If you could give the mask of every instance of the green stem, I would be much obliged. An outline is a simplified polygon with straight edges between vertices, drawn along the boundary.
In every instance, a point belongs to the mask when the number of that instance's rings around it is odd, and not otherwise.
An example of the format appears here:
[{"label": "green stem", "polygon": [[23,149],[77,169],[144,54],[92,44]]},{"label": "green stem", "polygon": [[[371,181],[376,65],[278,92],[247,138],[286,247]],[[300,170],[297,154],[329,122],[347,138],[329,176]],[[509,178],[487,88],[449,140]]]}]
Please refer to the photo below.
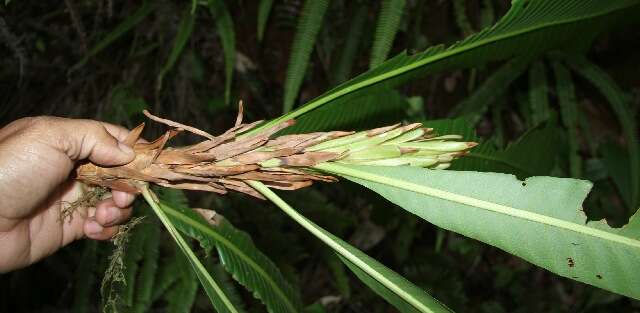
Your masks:
[{"label": "green stem", "polygon": [[226,295],[221,288],[210,275],[193,251],[169,219],[158,203],[157,198],[147,186],[141,189],[143,197],[150,206],[186,256],[194,269],[201,283],[204,285],[212,287],[216,294],[215,295],[209,294],[207,287],[205,290],[209,296],[215,308],[215,304],[212,298],[217,296],[230,312],[238,313],[231,301]]},{"label": "green stem", "polygon": [[341,240],[306,218],[294,209],[264,184],[258,181],[245,181],[251,186],[275,204],[304,228],[330,247],[337,253],[352,263],[386,287],[409,303],[421,312],[435,312],[424,304],[407,293],[399,286],[366,263],[366,262],[357,256],[340,243]]}]

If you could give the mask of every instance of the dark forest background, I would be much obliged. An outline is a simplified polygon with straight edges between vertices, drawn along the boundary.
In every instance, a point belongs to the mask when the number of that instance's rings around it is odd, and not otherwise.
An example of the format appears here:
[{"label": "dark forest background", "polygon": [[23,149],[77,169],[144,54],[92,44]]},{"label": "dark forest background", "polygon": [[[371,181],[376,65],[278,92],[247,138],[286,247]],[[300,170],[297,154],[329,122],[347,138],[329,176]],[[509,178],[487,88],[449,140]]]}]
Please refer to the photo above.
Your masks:
[{"label": "dark forest background", "polygon": [[[234,124],[238,100],[244,100],[246,120],[271,119],[283,114],[284,89],[293,44],[304,0],[275,0],[262,25],[259,16],[265,1],[224,1],[229,16],[217,15],[202,6],[190,18],[192,2],[166,0],[149,2],[104,0],[78,1],[10,1],[0,4],[0,127],[24,116],[47,115],[104,120],[131,128],[146,119],[141,112],[145,108],[157,114],[219,135]],[[499,152],[532,131],[553,128],[552,144],[530,140],[524,152],[545,149],[548,164],[525,163],[535,175],[587,178],[596,184],[584,207],[591,219],[607,218],[611,225],[623,226],[638,207],[626,199],[630,188],[626,137],[606,96],[587,79],[575,74],[572,79],[578,108],[573,125],[567,125],[558,98],[553,72],[554,52],[548,52],[517,69],[509,79],[494,76],[507,62],[481,64],[462,70],[437,72],[399,87],[402,106],[383,116],[367,116],[353,125],[344,125],[345,130],[380,126],[392,118],[398,121],[450,120],[459,116],[461,104],[476,103],[484,108],[465,126]],[[640,302],[555,275],[490,246],[435,227],[401,210],[373,193],[346,181],[282,194],[285,199],[317,223],[360,248],[460,312],[639,312]],[[257,246],[272,259],[301,292],[304,303],[317,312],[394,312],[392,308],[349,273],[329,250],[267,202],[236,194],[224,196],[187,192],[191,206],[211,208],[225,215],[236,227],[250,233]],[[80,240],[33,266],[0,276],[0,312],[96,312],[101,308],[100,281],[113,245]],[[310,58],[294,108],[369,68],[380,3],[376,1],[330,1],[316,37],[310,44]],[[413,54],[435,44],[450,44],[495,23],[510,8],[510,1],[492,0],[479,1],[407,0],[393,35],[389,57],[405,50]],[[579,48],[580,55],[612,78],[617,91],[637,125],[640,102],[640,33],[634,23],[621,23],[598,35],[588,46]],[[212,309],[202,290],[182,306],[171,301],[182,297],[177,290],[193,284],[170,286],[153,306],[159,313],[178,307],[186,311],[209,313]],[[530,107],[542,94],[551,109],[548,119],[538,124]],[[163,233],[158,255],[160,267],[175,250],[173,242]],[[261,312],[265,308],[241,287],[237,289],[250,312]],[[154,139],[164,128],[151,124],[143,136]],[[230,51],[224,43],[232,34],[235,42]],[[173,144],[189,143],[194,139],[185,136]],[[194,277],[178,271],[174,274],[196,282]],[[185,23],[192,23],[190,32],[185,34]],[[175,45],[183,40],[183,48],[176,52]]]}]

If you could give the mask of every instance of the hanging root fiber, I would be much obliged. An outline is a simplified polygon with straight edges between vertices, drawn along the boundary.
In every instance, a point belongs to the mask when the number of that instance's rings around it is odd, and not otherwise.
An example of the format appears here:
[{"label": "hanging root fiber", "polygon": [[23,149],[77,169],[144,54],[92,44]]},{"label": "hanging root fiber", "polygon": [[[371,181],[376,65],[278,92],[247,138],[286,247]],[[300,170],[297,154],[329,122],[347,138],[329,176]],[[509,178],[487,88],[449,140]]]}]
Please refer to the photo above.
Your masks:
[{"label": "hanging root fiber", "polygon": [[[425,128],[419,123],[404,125],[399,124],[358,132],[332,131],[274,137],[277,132],[294,124],[294,120],[289,120],[249,136],[238,136],[257,126],[261,121],[246,124],[242,123],[242,102],[235,126],[217,137],[199,129],[154,116],[145,110],[144,114],[152,120],[172,127],[164,135],[149,143],[138,142],[145,123],[133,129],[124,142],[135,150],[136,156],[132,162],[119,167],[101,167],[92,163],[81,164],[76,171],[77,179],[91,185],[97,185],[127,192],[137,192],[141,182],[151,183],[170,188],[207,191],[225,195],[230,189],[263,199],[261,195],[247,184],[247,180],[260,181],[273,189],[293,190],[309,186],[315,181],[336,182],[337,178],[316,171],[311,167],[325,162],[385,166],[413,166],[438,169],[447,168],[452,160],[467,153],[476,144],[472,142],[460,142],[461,137],[456,135],[435,136],[430,128]],[[182,147],[167,147],[168,141],[183,130],[207,138],[200,143]]]}]

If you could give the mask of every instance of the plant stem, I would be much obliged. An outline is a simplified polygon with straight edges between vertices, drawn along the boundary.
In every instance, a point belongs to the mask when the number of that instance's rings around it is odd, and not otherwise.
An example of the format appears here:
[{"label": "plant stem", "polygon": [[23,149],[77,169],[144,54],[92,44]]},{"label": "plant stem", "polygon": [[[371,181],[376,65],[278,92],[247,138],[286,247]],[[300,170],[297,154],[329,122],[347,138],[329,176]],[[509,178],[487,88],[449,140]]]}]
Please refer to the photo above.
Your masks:
[{"label": "plant stem", "polygon": [[[176,242],[191,264],[205,290],[209,296],[212,303],[216,309],[219,309],[214,300],[214,297],[218,297],[225,307],[230,312],[238,313],[233,304],[220,287],[211,276],[197,257],[193,251],[169,219],[158,203],[157,198],[146,185],[142,190],[142,194],[144,198],[149,205]],[[215,294],[211,294],[206,286],[212,287]]]}]

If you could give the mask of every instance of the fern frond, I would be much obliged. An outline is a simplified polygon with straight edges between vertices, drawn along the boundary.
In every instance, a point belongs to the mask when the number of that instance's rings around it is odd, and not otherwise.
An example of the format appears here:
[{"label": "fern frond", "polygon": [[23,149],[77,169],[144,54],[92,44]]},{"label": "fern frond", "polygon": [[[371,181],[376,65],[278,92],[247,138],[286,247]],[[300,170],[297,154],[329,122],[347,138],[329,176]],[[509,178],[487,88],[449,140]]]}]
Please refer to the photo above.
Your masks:
[{"label": "fern frond", "polygon": [[316,41],[317,35],[322,25],[323,19],[328,6],[329,0],[306,0],[300,16],[297,29],[292,46],[285,80],[283,110],[284,114],[292,109],[305,76],[310,56]]},{"label": "fern frond", "polygon": [[258,42],[262,42],[263,37],[269,17],[273,4],[274,0],[261,0],[259,4],[258,10],[257,21],[257,32]]},{"label": "fern frond", "polygon": [[370,68],[373,68],[379,65],[385,61],[390,51],[395,37],[398,30],[405,5],[405,0],[383,0],[381,10],[378,19],[371,53]]},{"label": "fern frond", "polygon": [[640,143],[637,133],[637,121],[634,117],[634,112],[630,107],[627,99],[621,89],[609,75],[603,70],[589,61],[583,56],[566,56],[564,59],[572,69],[592,83],[608,101],[622,128],[626,142],[629,155],[629,171],[631,186],[631,191],[626,201],[630,208],[637,208],[640,194]]},{"label": "fern frond", "polygon": [[542,61],[537,61],[531,66],[529,73],[529,99],[531,107],[531,117],[533,126],[547,120],[550,116],[550,109],[548,97],[548,85],[545,66]]},{"label": "fern frond", "polygon": [[349,78],[359,49],[365,25],[366,25],[368,8],[365,4],[358,8],[353,18],[349,23],[349,30],[345,39],[344,47],[339,50],[339,59],[332,73],[333,77],[333,84],[336,85],[345,81]]},{"label": "fern frond", "polygon": [[142,263],[139,270],[139,274],[136,283],[136,291],[133,305],[130,312],[135,313],[141,313],[148,312],[152,302],[152,293],[157,286],[156,283],[156,277],[158,266],[159,250],[160,242],[161,242],[159,226],[155,223],[149,221],[139,226],[142,232],[146,234],[144,243]]},{"label": "fern frond", "polygon": [[506,92],[514,81],[523,73],[528,63],[528,58],[524,57],[518,57],[509,61],[503,65],[484,81],[480,87],[476,89],[474,93],[454,107],[449,114],[451,116],[465,115],[474,123],[478,121],[482,115],[486,112],[487,108]]},{"label": "fern frond", "polygon": [[257,133],[287,120],[293,119],[339,98],[350,96],[357,92],[366,92],[367,89],[382,86],[396,86],[414,77],[447,69],[478,66],[487,62],[509,58],[515,55],[535,55],[554,48],[564,47],[574,41],[583,39],[575,33],[585,34],[598,33],[625,19],[624,17],[638,10],[640,2],[636,0],[604,1],[596,0],[578,0],[568,1],[546,0],[531,1],[515,0],[506,15],[492,27],[483,30],[447,48],[440,46],[434,46],[421,53],[411,56],[403,53],[389,60],[377,67],[323,94],[297,110],[273,120],[244,134],[244,136]]},{"label": "fern frond", "polygon": [[195,301],[199,285],[197,277],[186,258],[187,257],[178,251],[177,250],[175,256],[180,265],[177,272],[172,273],[178,276],[177,284],[167,293],[164,298],[168,302],[167,312],[178,313],[190,313],[193,305]]},{"label": "fern frond", "polygon": [[578,121],[578,111],[574,85],[573,80],[569,71],[562,63],[556,61],[552,63],[555,77],[558,101],[561,111],[561,117],[564,125],[568,131],[568,143],[570,171],[571,177],[577,178],[581,177],[582,160],[578,153],[579,152]]},{"label": "fern frond", "polygon": [[[251,291],[255,297],[261,300],[270,312],[299,312],[302,306],[299,294],[286,280],[272,261],[255,247],[249,235],[237,229],[226,220],[222,218],[207,222],[200,216],[192,210],[186,207],[175,207],[163,206],[164,211],[179,230],[198,240],[205,250],[215,247],[219,253],[220,259],[226,270],[232,274],[234,279]],[[173,189],[165,192],[174,193]]]},{"label": "fern frond", "polygon": [[468,36],[474,32],[473,27],[472,27],[466,12],[465,0],[454,0],[453,2],[455,19],[458,27],[464,36]]}]

